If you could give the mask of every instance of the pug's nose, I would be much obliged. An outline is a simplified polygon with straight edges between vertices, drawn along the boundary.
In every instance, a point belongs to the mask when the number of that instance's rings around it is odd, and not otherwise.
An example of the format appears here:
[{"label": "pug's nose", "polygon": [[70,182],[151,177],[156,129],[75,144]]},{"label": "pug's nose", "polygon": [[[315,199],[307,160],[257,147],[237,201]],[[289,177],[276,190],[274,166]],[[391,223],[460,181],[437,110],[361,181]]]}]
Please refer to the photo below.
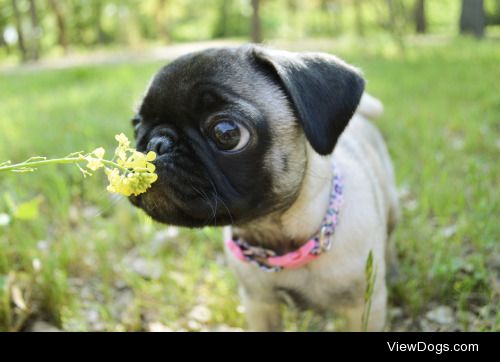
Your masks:
[{"label": "pug's nose", "polygon": [[172,149],[174,145],[177,140],[177,134],[172,130],[162,130],[161,134],[155,136],[148,142],[147,147],[147,151],[153,151],[159,156],[169,153]]}]

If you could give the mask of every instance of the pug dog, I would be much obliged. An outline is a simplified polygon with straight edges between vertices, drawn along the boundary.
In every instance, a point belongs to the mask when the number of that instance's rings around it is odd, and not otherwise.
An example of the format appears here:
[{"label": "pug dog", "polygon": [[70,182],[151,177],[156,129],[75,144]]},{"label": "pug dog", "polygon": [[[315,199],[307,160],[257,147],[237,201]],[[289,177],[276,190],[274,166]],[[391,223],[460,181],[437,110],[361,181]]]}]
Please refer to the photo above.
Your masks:
[{"label": "pug dog", "polygon": [[[345,316],[348,330],[382,330],[385,326],[387,297],[386,271],[394,260],[389,238],[398,221],[399,211],[392,164],[381,134],[369,120],[381,114],[382,104],[364,92],[364,81],[359,70],[332,55],[317,53],[295,53],[270,49],[253,44],[239,47],[210,49],[182,56],[161,69],[153,78],[133,120],[138,151],[157,153],[155,162],[158,179],[146,193],[131,197],[130,201],[160,223],[189,227],[225,226],[225,246],[228,263],[239,281],[241,297],[251,331],[272,331],[282,329],[280,306],[285,302],[307,309],[339,312]],[[370,298],[371,308],[363,324],[363,312],[367,304],[365,292],[369,285],[372,290]],[[368,281],[364,271],[370,256],[374,275]]]}]

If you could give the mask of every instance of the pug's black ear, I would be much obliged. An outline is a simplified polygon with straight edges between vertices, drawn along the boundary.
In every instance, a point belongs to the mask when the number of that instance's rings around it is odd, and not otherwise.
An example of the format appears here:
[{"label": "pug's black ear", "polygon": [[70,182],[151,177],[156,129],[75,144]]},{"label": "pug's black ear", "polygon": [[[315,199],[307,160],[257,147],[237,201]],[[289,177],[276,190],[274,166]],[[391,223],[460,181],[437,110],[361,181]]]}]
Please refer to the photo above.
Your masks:
[{"label": "pug's black ear", "polygon": [[364,89],[364,81],[357,70],[332,55],[316,53],[295,53],[265,49],[260,47],[253,47],[252,52],[257,65],[263,70],[271,73],[284,89],[291,101],[308,140],[315,151],[323,156],[332,152],[339,137],[347,125],[358,105]]}]

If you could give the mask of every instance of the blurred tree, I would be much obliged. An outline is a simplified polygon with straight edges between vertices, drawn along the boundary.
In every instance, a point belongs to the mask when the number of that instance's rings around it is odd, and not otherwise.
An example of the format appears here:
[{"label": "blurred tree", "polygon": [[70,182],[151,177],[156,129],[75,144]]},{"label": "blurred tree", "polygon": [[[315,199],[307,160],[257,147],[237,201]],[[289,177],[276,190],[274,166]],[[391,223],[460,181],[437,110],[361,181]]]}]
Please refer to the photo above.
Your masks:
[{"label": "blurred tree", "polygon": [[4,29],[0,25],[0,47],[5,48],[8,54],[9,50],[8,43],[6,41],[3,34]]},{"label": "blurred tree", "polygon": [[70,24],[69,28],[70,32],[69,31],[70,42],[74,44],[83,44],[82,32],[83,28],[81,18],[82,9],[81,9],[79,0],[71,0],[67,2],[68,10],[68,23]]},{"label": "blurred tree", "polygon": [[72,44],[85,45],[90,45],[90,43],[86,41],[87,37],[86,14],[88,9],[83,5],[85,5],[82,0],[71,0],[67,2],[69,8],[68,15],[68,21],[70,25],[69,29],[71,30],[70,34],[70,41]]},{"label": "blurred tree", "polygon": [[30,60],[38,61],[40,52],[40,39],[42,32],[41,28],[40,28],[38,12],[35,0],[29,0],[29,7],[31,24],[30,41],[30,52],[29,56]]},{"label": "blurred tree", "polygon": [[[433,30],[451,32],[452,27],[456,29],[457,19],[450,20],[449,12],[456,9],[463,3],[461,20],[463,31],[481,35],[484,31],[484,17],[486,12],[488,24],[500,23],[500,0],[442,0],[439,4],[423,0],[280,0],[204,0],[102,0],[0,0],[0,58],[5,56],[10,49],[24,61],[39,57],[52,46],[59,46],[66,54],[70,46],[77,48],[91,48],[99,44],[141,47],[144,42],[160,40],[164,42],[205,40],[210,38],[249,37],[255,42],[261,42],[264,37],[289,37],[334,36],[353,31],[363,37],[381,30],[390,34],[400,49],[404,50],[405,35],[410,32],[422,33],[429,31],[427,21],[432,14]],[[470,7],[479,11],[479,16],[474,17]],[[477,20],[479,18],[480,30],[476,31]]]},{"label": "blurred tree", "polygon": [[422,34],[426,33],[427,27],[427,22],[425,10],[425,0],[416,0],[414,12],[416,31],[417,33]]},{"label": "blurred tree", "polygon": [[96,35],[96,42],[99,44],[104,44],[106,41],[106,35],[103,29],[102,20],[102,10],[104,2],[105,1],[99,0],[93,0],[91,5],[92,5],[92,17],[91,21],[93,25],[94,23]]},{"label": "blurred tree", "polygon": [[231,0],[218,0],[215,2],[216,16],[212,36],[216,38],[230,37],[233,36],[248,36],[250,28],[249,17],[245,15],[244,2]]},{"label": "blurred tree", "polygon": [[[323,30],[326,34],[330,35],[340,35],[343,31],[343,7],[342,0],[320,0],[319,5],[321,10],[326,17],[327,25],[323,26]],[[359,1],[355,0],[353,1]],[[357,16],[357,14],[354,15]]]},{"label": "blurred tree", "polygon": [[5,48],[7,54],[11,53],[10,52],[10,48],[7,42],[6,42],[3,34],[0,34],[0,47]]},{"label": "blurred tree", "polygon": [[460,19],[460,34],[472,34],[481,39],[484,35],[485,24],[486,22],[484,7],[484,0],[462,0],[462,7]]},{"label": "blurred tree", "polygon": [[287,0],[286,3],[286,7],[288,15],[288,23],[289,27],[288,28],[289,32],[292,31],[296,31],[299,27],[298,16],[297,16],[299,8],[298,0]]},{"label": "blurred tree", "polygon": [[5,38],[5,33],[8,22],[7,16],[5,14],[5,8],[7,7],[7,3],[2,1],[1,3],[0,1],[0,47],[4,48],[5,49],[7,54],[10,54],[10,48],[9,44]]},{"label": "blurred tree", "polygon": [[262,41],[261,21],[260,14],[260,0],[251,0],[252,9],[251,32],[251,38],[252,42],[257,43],[263,42]]},{"label": "blurred tree", "polygon": [[219,0],[217,8],[217,18],[215,28],[213,34],[216,38],[229,36],[230,32],[228,22],[230,16],[230,12],[231,0]]},{"label": "blurred tree", "polygon": [[57,39],[58,45],[60,45],[63,50],[64,54],[68,54],[68,40],[66,23],[64,14],[61,6],[58,0],[48,0],[49,7],[53,13],[56,21],[57,31]]},{"label": "blurred tree", "polygon": [[485,3],[486,19],[487,26],[488,25],[500,25],[500,0],[490,0]]},{"label": "blurred tree", "polygon": [[390,32],[393,36],[401,51],[404,52],[405,50],[404,33],[406,22],[406,11],[403,0],[386,0],[387,7],[388,11],[388,28]]},{"label": "blurred tree", "polygon": [[334,33],[337,34],[341,34],[343,31],[343,5],[341,1],[342,0],[332,0],[334,1],[329,1],[328,8],[329,6],[330,11],[332,11],[334,16]]},{"label": "blurred tree", "polygon": [[21,62],[26,62],[28,59],[28,54],[27,49],[25,45],[24,35],[22,25],[22,20],[20,10],[19,12],[18,0],[11,0],[12,2],[12,6],[14,14],[14,18],[17,35],[17,42],[21,57]]},{"label": "blurred tree", "polygon": [[[287,0],[286,3],[287,10],[292,14],[296,14],[297,13],[299,9],[299,5],[298,0]],[[326,1],[327,0],[322,0],[322,3]]]},{"label": "blurred tree", "polygon": [[359,36],[364,36],[365,34],[365,30],[362,8],[362,0],[354,0],[353,3],[354,7],[355,17],[356,31]]},{"label": "blurred tree", "polygon": [[169,0],[157,0],[156,11],[154,18],[155,20],[157,30],[163,41],[167,43],[171,41],[171,37],[170,32],[168,21],[168,12]]}]

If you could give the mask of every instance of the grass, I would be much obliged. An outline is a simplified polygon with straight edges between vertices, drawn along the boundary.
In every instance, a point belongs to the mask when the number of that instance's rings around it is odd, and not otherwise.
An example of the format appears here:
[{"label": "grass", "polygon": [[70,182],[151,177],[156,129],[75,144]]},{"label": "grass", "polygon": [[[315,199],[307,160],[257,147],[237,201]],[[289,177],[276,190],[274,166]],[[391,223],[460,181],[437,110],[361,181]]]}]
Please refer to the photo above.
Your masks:
[{"label": "grass", "polygon": [[[409,42],[405,56],[383,44],[370,41],[333,45],[330,50],[362,68],[368,80],[368,90],[384,101],[387,113],[378,124],[385,136],[395,163],[404,214],[395,236],[401,265],[401,280],[391,288],[391,309],[401,311],[391,322],[392,329],[420,330],[427,312],[438,306],[451,306],[455,320],[453,327],[463,330],[500,330],[500,226],[497,221],[500,211],[498,158],[500,143],[500,98],[497,90],[500,77],[500,43],[489,40],[481,42],[464,39],[437,42]],[[8,215],[11,222],[0,227],[0,330],[24,330],[35,320],[45,320],[65,330],[214,330],[244,327],[244,317],[239,306],[236,281],[225,266],[220,231],[216,229],[182,230],[155,224],[121,198],[116,198],[105,191],[105,180],[99,177],[83,180],[77,169],[61,166],[42,169],[32,174],[0,175],[0,214]],[[20,161],[35,154],[53,157],[101,146],[113,150],[115,134],[123,131],[131,137],[130,119],[133,104],[140,96],[150,77],[161,64],[154,62],[0,74],[0,160]],[[287,311],[287,330],[313,330],[326,327],[310,313],[300,316]]]}]

